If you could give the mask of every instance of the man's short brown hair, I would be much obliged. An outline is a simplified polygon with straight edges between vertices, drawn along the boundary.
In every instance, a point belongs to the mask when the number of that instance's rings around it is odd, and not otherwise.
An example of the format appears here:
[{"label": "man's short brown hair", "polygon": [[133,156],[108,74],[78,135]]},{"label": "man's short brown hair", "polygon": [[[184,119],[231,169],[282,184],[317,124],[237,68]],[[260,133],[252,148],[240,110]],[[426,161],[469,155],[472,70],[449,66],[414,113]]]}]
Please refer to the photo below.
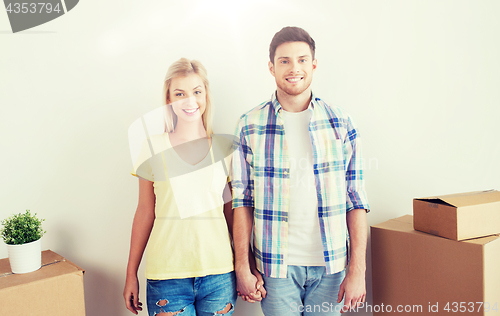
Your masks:
[{"label": "man's short brown hair", "polygon": [[278,46],[284,43],[289,42],[304,42],[308,44],[310,48],[312,54],[312,58],[315,59],[315,42],[305,30],[301,28],[297,27],[292,27],[288,26],[283,28],[278,32],[274,36],[271,42],[269,49],[269,54],[270,60],[274,65],[274,59],[276,50]]}]

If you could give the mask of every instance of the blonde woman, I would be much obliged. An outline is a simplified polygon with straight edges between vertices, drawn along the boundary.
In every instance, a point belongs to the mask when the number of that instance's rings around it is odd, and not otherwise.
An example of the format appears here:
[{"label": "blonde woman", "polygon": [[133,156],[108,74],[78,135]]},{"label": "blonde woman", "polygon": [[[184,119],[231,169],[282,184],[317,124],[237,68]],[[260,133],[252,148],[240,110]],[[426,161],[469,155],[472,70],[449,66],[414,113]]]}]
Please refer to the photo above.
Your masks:
[{"label": "blonde woman", "polygon": [[231,202],[224,204],[222,196],[228,187],[227,174],[218,157],[228,157],[231,147],[230,142],[213,135],[211,120],[211,99],[206,70],[200,62],[183,58],[171,65],[167,73],[164,86],[166,133],[150,136],[143,146],[143,151],[153,153],[149,159],[135,168],[133,174],[139,178],[139,200],[133,224],[130,251],[124,295],[127,308],[136,315],[142,308],[138,298],[139,292],[137,271],[147,244],[146,266],[148,315],[212,315],[217,314],[232,315],[236,299],[236,285],[230,236],[232,224]]}]

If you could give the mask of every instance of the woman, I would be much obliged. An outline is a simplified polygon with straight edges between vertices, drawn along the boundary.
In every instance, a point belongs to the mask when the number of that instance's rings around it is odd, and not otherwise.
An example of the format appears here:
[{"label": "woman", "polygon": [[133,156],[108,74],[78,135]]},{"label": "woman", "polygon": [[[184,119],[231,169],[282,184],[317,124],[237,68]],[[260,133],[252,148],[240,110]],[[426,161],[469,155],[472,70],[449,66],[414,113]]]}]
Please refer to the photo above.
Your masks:
[{"label": "woman", "polygon": [[146,262],[148,315],[197,315],[232,314],[236,298],[236,281],[234,273],[230,233],[232,225],[232,211],[230,203],[224,204],[222,197],[224,189],[228,186],[226,174],[214,157],[228,157],[231,147],[230,143],[212,135],[210,94],[206,71],[201,63],[183,58],[172,64],[167,73],[164,86],[166,133],[150,136],[143,146],[143,155],[151,157],[136,167],[133,174],[139,177],[139,201],[134,219],[124,295],[127,308],[136,315],[142,308],[138,298],[139,290],[137,272],[146,244],[148,248]]}]

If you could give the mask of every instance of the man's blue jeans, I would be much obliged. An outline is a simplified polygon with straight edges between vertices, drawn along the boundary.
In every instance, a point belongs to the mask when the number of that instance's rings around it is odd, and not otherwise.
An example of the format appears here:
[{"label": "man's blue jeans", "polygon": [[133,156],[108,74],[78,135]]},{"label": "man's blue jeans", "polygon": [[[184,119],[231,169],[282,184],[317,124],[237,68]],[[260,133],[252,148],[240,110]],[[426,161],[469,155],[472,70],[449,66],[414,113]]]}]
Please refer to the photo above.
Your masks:
[{"label": "man's blue jeans", "polygon": [[182,311],[178,316],[212,316],[219,312],[223,315],[231,315],[234,310],[234,306],[237,297],[236,290],[236,279],[234,271],[229,273],[200,277],[180,279],[158,280],[147,280],[147,304],[149,316],[152,316],[160,313],[177,312]]},{"label": "man's blue jeans", "polygon": [[261,301],[261,306],[265,316],[296,316],[300,315],[309,316],[318,315],[327,316],[339,315],[342,307],[343,303],[337,303],[339,288],[345,276],[345,270],[332,275],[326,275],[326,267],[316,266],[288,266],[287,271],[287,278],[272,278],[263,276],[264,280],[264,286],[267,291],[267,297]]}]

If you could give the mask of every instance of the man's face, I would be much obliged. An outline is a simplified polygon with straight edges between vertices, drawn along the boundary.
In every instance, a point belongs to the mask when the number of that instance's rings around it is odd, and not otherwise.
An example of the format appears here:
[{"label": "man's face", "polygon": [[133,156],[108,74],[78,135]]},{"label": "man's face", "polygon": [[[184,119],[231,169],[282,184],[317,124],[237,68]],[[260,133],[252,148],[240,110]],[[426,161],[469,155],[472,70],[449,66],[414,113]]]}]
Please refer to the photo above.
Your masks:
[{"label": "man's face", "polygon": [[291,96],[296,96],[305,92],[310,93],[308,90],[312,81],[312,76],[316,68],[317,63],[316,59],[313,60],[310,48],[308,44],[304,42],[287,42],[278,46],[275,53],[274,64],[269,61],[269,70],[274,77],[277,85],[278,92],[283,92]]}]

